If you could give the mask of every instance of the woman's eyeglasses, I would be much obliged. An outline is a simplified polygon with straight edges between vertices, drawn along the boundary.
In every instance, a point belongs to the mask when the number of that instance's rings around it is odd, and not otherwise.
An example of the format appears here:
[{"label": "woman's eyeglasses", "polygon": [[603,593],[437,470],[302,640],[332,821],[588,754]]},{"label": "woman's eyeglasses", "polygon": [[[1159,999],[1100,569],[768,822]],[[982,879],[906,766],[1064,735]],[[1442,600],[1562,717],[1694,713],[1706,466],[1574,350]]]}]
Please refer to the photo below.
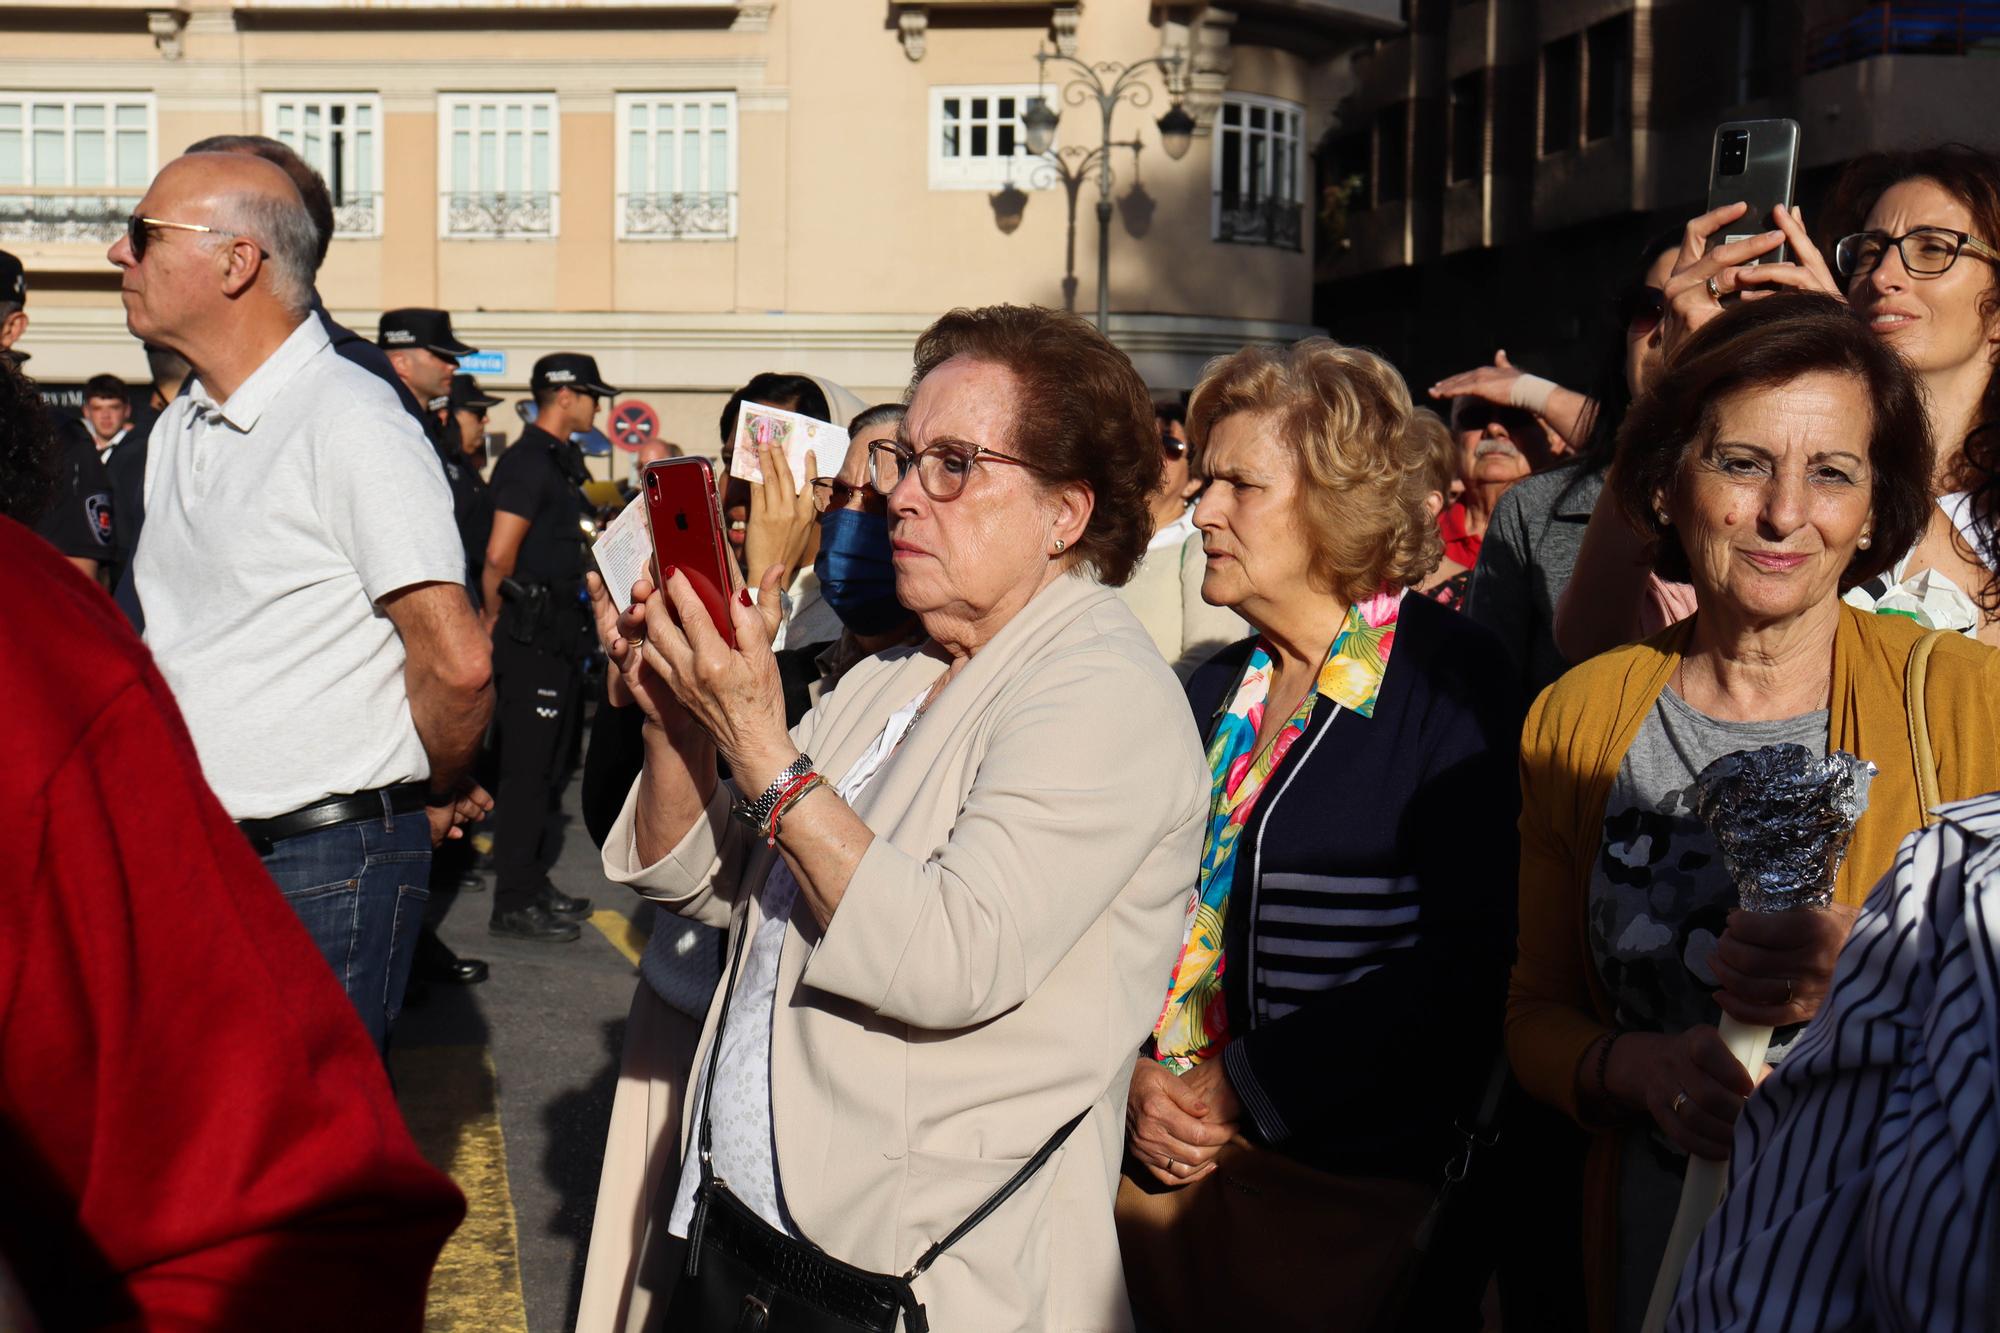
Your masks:
[{"label": "woman's eyeglasses", "polygon": [[943,502],[955,499],[962,493],[974,465],[983,460],[992,460],[1033,468],[1027,461],[984,446],[953,440],[943,440],[918,451],[901,442],[879,441],[871,445],[869,453],[870,483],[876,491],[885,496],[891,494],[914,464],[922,490],[933,500]]},{"label": "woman's eyeglasses", "polygon": [[1167,426],[1163,424],[1161,428],[1161,445],[1165,457],[1170,460],[1179,460],[1186,454],[1188,446],[1186,441],[1171,434]]},{"label": "woman's eyeglasses", "polygon": [[1636,334],[1648,335],[1660,324],[1664,309],[1664,295],[1661,288],[1647,285],[1637,285],[1625,292],[1617,301],[1617,317],[1621,326]]},{"label": "woman's eyeglasses", "polygon": [[821,514],[853,507],[857,499],[865,500],[876,493],[869,487],[852,485],[833,477],[822,477],[811,480],[810,484],[815,510]]},{"label": "woman's eyeglasses", "polygon": [[128,216],[126,238],[135,262],[143,261],[154,229],[178,230],[196,233],[233,237],[238,234],[206,225],[185,223],[140,216],[135,214]]},{"label": "woman's eyeglasses", "polygon": [[1835,246],[1835,267],[1842,277],[1851,279],[1872,273],[1882,263],[1892,245],[1898,251],[1903,266],[1909,274],[1921,276],[1937,276],[1949,270],[1964,250],[1992,261],[2000,261],[2000,250],[1964,232],[1934,227],[1918,227],[1898,237],[1879,231],[1860,232],[1841,238]]}]

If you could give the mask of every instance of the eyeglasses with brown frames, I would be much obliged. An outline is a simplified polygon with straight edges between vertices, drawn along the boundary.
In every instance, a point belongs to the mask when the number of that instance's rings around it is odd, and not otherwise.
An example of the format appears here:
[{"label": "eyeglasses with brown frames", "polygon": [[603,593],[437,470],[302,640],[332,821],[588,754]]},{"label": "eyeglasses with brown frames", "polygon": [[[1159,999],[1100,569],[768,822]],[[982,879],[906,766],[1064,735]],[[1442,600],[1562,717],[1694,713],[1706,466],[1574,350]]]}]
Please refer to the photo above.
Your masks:
[{"label": "eyeglasses with brown frames", "polygon": [[1033,469],[1035,465],[1016,456],[965,441],[943,439],[918,450],[900,441],[879,441],[869,446],[870,483],[879,494],[889,496],[914,465],[923,491],[933,500],[946,503],[962,494],[974,466],[988,459]]}]

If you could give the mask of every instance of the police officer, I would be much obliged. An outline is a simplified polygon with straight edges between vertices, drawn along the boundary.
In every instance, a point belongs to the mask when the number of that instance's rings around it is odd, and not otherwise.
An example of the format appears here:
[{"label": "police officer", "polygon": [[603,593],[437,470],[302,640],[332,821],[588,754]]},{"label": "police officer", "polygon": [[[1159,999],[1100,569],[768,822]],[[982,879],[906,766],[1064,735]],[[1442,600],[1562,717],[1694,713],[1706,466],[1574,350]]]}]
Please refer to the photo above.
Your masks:
[{"label": "police officer", "polygon": [[453,498],[454,518],[466,552],[468,592],[476,610],[480,605],[480,576],[490,518],[490,500],[482,480],[464,463],[458,431],[450,412],[451,388],[459,358],[476,350],[454,337],[448,312],[427,308],[403,308],[385,312],[379,319],[377,341],[399,378],[422,407],[421,422],[443,465]]},{"label": "police officer", "polygon": [[[479,607],[481,566],[491,523],[491,500],[483,480],[459,451],[456,425],[448,425],[450,393],[458,358],[476,350],[455,338],[447,311],[424,308],[405,308],[384,312],[378,323],[377,343],[397,377],[421,409],[417,417],[437,453],[453,497],[454,519],[466,557],[466,587],[474,609]],[[433,850],[429,897],[411,974],[414,983],[476,984],[487,979],[490,970],[486,961],[457,955],[437,934],[460,890],[484,887],[473,868],[470,839],[448,842]]]},{"label": "police officer", "polygon": [[[487,466],[486,427],[488,410],[502,401],[483,392],[474,376],[459,372],[452,375],[445,429],[448,445],[456,445],[456,451],[446,453],[447,468],[456,467],[462,475],[462,484],[475,499],[470,508],[470,522],[460,524],[473,574],[469,589],[476,610],[482,605],[484,556],[491,535],[494,507],[490,487],[484,474]],[[455,497],[461,481],[453,479]]]},{"label": "police officer", "polygon": [[601,401],[615,395],[587,354],[555,353],[536,361],[530,379],[537,418],[494,466],[491,482],[495,513],[485,561],[483,618],[493,634],[500,775],[496,798],[495,890],[490,933],[527,940],[556,942],[576,939],[590,901],[564,895],[548,879],[543,859],[544,833],[561,788],[562,768],[577,723],[583,662],[595,642],[582,581],[589,560],[583,523],[590,510],[580,488],[590,477],[571,435],[591,429]]},{"label": "police officer", "polygon": [[[53,500],[35,529],[86,575],[96,581],[115,553],[110,483],[93,438],[82,422],[51,412],[48,417],[55,440],[55,483]],[[11,358],[17,366],[28,359],[28,354],[13,349],[30,323],[25,307],[27,287],[24,267],[15,255],[0,249],[0,356]]]}]

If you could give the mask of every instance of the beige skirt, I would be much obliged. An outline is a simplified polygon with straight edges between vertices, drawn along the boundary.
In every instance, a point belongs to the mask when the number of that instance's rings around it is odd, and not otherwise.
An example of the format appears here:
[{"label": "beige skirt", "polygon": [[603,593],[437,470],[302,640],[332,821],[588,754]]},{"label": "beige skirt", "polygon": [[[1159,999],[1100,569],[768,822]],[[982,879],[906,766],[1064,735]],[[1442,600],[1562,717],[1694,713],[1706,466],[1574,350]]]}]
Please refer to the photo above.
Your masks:
[{"label": "beige skirt", "polygon": [[666,1005],[642,978],[632,1001],[608,1132],[575,1333],[655,1333],[660,1329],[679,1269],[683,1243],[668,1235],[666,1225],[679,1175],[683,1100],[702,1024]]}]

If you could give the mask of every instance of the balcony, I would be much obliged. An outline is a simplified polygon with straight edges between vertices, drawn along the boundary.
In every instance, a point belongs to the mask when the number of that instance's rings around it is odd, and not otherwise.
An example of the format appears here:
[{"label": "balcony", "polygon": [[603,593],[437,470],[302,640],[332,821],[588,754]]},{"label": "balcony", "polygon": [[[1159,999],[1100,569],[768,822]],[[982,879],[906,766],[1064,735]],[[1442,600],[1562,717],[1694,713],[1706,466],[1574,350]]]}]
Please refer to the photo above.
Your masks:
[{"label": "balcony", "polygon": [[1873,4],[1851,18],[1817,28],[1806,36],[1805,69],[1811,73],[1886,55],[1965,55],[1977,52],[2000,55],[2000,3],[1929,4],[1896,2]]},{"label": "balcony", "polygon": [[1244,197],[1231,193],[1217,192],[1214,197],[1214,239],[1218,242],[1269,246],[1301,252],[1303,208],[1299,203],[1272,198]]},{"label": "balcony", "polygon": [[732,193],[704,194],[624,194],[619,196],[620,240],[720,240],[733,238],[736,231],[736,195]]},{"label": "balcony", "polygon": [[45,190],[33,187],[0,187],[0,236],[0,240],[26,245],[73,245],[107,246],[123,234],[128,219],[141,193],[92,193],[64,190]]},{"label": "balcony", "polygon": [[549,239],[556,235],[556,199],[550,192],[513,192],[509,193],[449,193],[442,196],[442,228],[448,238],[484,239]]},{"label": "balcony", "polygon": [[338,239],[366,239],[380,236],[382,229],[382,193],[349,193],[333,199],[334,231]]}]

